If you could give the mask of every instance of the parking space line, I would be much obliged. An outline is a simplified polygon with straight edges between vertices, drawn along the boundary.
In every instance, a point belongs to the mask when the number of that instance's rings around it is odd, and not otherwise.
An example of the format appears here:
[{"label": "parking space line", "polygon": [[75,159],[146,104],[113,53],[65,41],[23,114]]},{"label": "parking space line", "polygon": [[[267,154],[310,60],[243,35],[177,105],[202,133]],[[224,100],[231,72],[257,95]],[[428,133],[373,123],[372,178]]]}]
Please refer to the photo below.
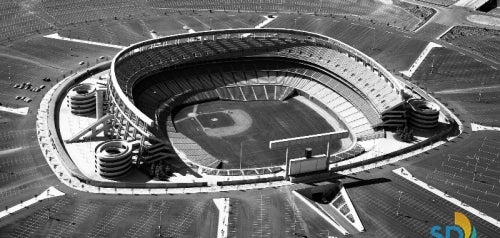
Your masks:
[{"label": "parking space line", "polygon": [[401,167],[392,171],[394,173],[417,185],[426,190],[431,192],[440,197],[457,206],[486,221],[499,228],[500,228],[500,221],[497,220],[462,202],[455,198],[451,197],[443,192],[435,188],[431,187],[422,181],[416,178],[408,172],[405,168]]}]

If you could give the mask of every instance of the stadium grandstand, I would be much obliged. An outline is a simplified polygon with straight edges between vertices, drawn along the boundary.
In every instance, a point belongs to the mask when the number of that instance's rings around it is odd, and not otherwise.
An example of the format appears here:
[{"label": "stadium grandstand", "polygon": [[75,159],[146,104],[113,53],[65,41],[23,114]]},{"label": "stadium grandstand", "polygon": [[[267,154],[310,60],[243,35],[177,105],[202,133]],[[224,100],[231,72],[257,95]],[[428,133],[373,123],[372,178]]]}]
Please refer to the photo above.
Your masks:
[{"label": "stadium grandstand", "polygon": [[[162,111],[158,114],[156,109],[162,104],[168,104],[162,109],[168,113],[188,94],[194,94],[210,90],[216,91],[206,98],[216,98],[247,101],[259,99],[255,88],[262,87],[261,95],[269,95],[266,89],[275,86],[271,89],[277,100],[285,98],[288,91],[295,89],[312,96],[342,118],[356,136],[373,133],[376,128],[382,126],[381,114],[400,105],[403,101],[400,83],[386,70],[362,53],[338,41],[325,37],[305,32],[276,29],[254,29],[202,32],[156,39],[133,45],[116,56],[112,66],[111,74],[112,82],[109,86],[110,98],[118,107],[127,106],[118,110],[111,106],[111,111],[129,112],[120,116],[127,119],[127,130],[123,130],[121,125],[115,134],[125,138],[151,137],[150,127],[165,132],[166,130],[158,127],[164,125],[164,120],[158,120],[159,117],[166,118]],[[188,77],[178,77],[187,73],[169,71],[169,74],[154,74],[162,69],[175,67],[178,71],[183,66],[190,72]],[[235,55],[242,55],[240,60],[252,60],[247,64],[232,65],[222,60],[229,57],[235,62]],[[209,72],[202,71],[196,74],[190,68],[210,68]],[[204,61],[210,62],[210,66],[203,66]],[[209,159],[205,164],[215,164]],[[187,66],[193,63],[197,66]],[[165,82],[165,78],[172,79]]]}]

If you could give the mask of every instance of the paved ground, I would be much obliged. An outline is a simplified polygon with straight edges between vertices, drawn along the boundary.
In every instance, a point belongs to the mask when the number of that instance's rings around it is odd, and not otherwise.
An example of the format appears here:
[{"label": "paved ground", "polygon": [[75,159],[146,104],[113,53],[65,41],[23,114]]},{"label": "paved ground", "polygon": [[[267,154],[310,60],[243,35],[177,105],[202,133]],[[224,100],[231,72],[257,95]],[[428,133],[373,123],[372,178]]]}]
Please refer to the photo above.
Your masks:
[{"label": "paved ground", "polygon": [[[324,237],[328,235],[337,235],[333,229],[309,210],[297,204],[289,194],[289,190],[310,185],[300,184],[289,187],[222,193],[155,196],[97,195],[79,192],[62,185],[47,166],[37,143],[35,129],[35,113],[42,94],[10,87],[14,83],[30,81],[35,85],[42,84],[41,78],[48,76],[54,81],[71,72],[87,67],[78,65],[79,60],[94,64],[100,55],[111,57],[117,50],[83,46],[70,42],[52,42],[37,35],[0,47],[0,102],[5,105],[16,107],[28,105],[30,109],[27,117],[0,111],[0,206],[11,206],[31,198],[53,185],[67,195],[49,199],[0,220],[0,237],[42,237],[50,235],[56,237],[150,237],[162,235],[171,235],[175,237],[213,237],[216,231],[216,209],[210,199],[217,197],[231,197],[232,212],[229,221],[230,236],[245,237],[291,237],[295,234],[305,234],[309,237]],[[457,188],[449,191],[455,196],[470,200],[470,204],[488,212],[499,211],[492,202],[498,193],[493,180],[487,177],[498,177],[493,168],[498,168],[498,132],[471,132],[466,126],[466,132],[455,141],[430,152],[391,165],[350,176],[343,179],[367,231],[354,237],[425,237],[432,225],[452,225],[453,212],[458,208],[391,174],[390,170],[398,166],[404,166],[413,174],[441,189]],[[337,19],[332,24],[346,31],[335,31],[329,27],[332,23],[331,19],[319,17],[322,28],[307,27],[303,28],[331,35],[357,47],[364,48],[364,52],[374,57],[392,70],[406,70],[426,44],[454,24],[462,24],[469,11],[459,8],[438,8],[439,12],[432,22],[414,34],[401,32],[390,27]],[[421,85],[433,91],[448,90],[440,86],[440,78],[444,76],[467,82],[466,76],[460,72],[495,66],[499,70],[498,64],[466,49],[443,43],[446,48],[459,52],[453,67],[440,67],[438,77],[429,65],[422,67],[415,81],[429,80]],[[479,92],[459,94],[453,98],[441,97],[466,122],[476,121],[489,126],[499,126],[495,109],[499,107],[496,91],[489,92],[485,88],[478,101]],[[465,213],[478,230],[478,237],[495,237],[499,231],[473,216]],[[29,105],[12,98],[18,95],[33,97],[33,101]],[[482,85],[481,81],[470,80],[469,87],[491,86],[495,84]],[[201,27],[215,25],[208,16],[201,22]],[[163,32],[183,32],[175,24]],[[449,176],[450,172],[460,169],[465,176]],[[476,192],[459,186],[473,185],[482,191]],[[386,38],[394,38],[393,42],[381,47]],[[460,61],[460,52],[472,60]],[[470,64],[475,59],[480,60],[483,65]],[[479,78],[488,77],[478,73]],[[438,179],[429,179],[428,174]],[[486,189],[493,192],[486,195]],[[499,217],[497,212],[490,215]],[[476,177],[471,172],[476,169]],[[157,20],[158,26],[163,21]],[[222,26],[225,20],[219,22]]]}]

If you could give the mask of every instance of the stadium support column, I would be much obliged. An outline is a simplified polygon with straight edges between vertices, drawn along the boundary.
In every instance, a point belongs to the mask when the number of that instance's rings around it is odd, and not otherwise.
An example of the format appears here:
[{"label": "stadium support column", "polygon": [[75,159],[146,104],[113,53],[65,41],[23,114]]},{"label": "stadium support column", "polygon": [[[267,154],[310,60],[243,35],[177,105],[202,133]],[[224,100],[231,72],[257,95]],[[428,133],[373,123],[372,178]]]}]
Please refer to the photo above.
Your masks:
[{"label": "stadium support column", "polygon": [[112,121],[112,137],[113,139],[117,139],[119,135],[119,133],[117,131],[117,121],[120,119],[118,118],[119,114],[118,110],[115,105],[114,107],[113,105],[113,109],[114,119]]},{"label": "stadium support column", "polygon": [[104,107],[103,96],[104,91],[102,90],[97,90],[96,95],[95,93],[96,99],[96,119],[98,119],[98,120],[103,117],[104,112],[103,107]]},{"label": "stadium support column", "polygon": [[126,120],[125,131],[124,140],[128,141],[128,140],[133,140],[133,138],[131,138],[129,139],[130,135],[129,128],[130,130],[130,124],[128,120]]},{"label": "stadium support column", "polygon": [[138,128],[134,127],[133,128],[132,136],[135,141],[137,138],[137,129]]},{"label": "stadium support column", "polygon": [[136,164],[139,165],[140,165],[143,159],[142,157],[144,152],[145,142],[145,136],[141,136],[140,144],[139,149],[139,155],[138,155]]}]

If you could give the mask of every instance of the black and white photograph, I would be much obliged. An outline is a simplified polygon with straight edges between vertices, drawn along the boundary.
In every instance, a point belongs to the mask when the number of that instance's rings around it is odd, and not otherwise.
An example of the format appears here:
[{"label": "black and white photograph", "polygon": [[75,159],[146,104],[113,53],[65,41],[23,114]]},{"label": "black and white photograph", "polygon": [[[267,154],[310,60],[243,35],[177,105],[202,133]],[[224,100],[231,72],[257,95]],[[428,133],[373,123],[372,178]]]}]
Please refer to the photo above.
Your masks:
[{"label": "black and white photograph", "polygon": [[0,0],[0,238],[46,238],[111,238],[345,238],[496,238],[500,237],[500,0]]}]

